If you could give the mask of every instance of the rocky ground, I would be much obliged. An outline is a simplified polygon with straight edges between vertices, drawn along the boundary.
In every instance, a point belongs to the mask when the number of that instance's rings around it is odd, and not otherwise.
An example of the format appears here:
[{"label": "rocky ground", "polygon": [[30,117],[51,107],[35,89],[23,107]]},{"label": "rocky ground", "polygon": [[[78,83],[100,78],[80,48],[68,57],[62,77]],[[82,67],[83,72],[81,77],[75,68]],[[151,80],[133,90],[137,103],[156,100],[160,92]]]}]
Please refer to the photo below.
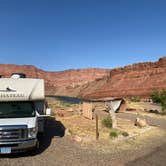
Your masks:
[{"label": "rocky ground", "polygon": [[[153,166],[160,165],[165,165],[166,159],[166,143],[165,136],[161,137],[162,136],[157,136],[147,142],[147,146],[141,146],[134,144],[132,140],[125,143],[127,144],[131,144],[133,148],[130,150],[116,151],[116,149],[112,149],[109,153],[94,149],[90,147],[86,148],[81,147],[80,144],[74,141],[69,137],[64,136],[65,128],[61,122],[52,120],[47,122],[47,129],[44,137],[40,139],[41,143],[41,147],[37,152],[33,154],[29,153],[13,155],[1,156],[0,161],[0,166],[39,166],[43,165],[54,166],[65,166],[69,165],[74,166],[89,166],[91,165],[96,166],[127,165],[155,165]],[[163,131],[165,130],[166,122],[165,120],[161,120],[157,118],[153,118],[148,119],[149,123],[156,125]],[[119,118],[133,119],[135,115],[125,114],[119,114]]]}]

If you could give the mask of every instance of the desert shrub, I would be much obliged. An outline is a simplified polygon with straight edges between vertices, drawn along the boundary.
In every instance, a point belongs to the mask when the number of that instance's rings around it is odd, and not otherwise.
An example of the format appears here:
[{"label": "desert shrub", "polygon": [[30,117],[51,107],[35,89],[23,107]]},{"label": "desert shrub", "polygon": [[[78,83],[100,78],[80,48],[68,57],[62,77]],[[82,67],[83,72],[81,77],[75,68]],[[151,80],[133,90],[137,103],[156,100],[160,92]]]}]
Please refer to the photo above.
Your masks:
[{"label": "desert shrub", "polygon": [[151,96],[152,99],[154,103],[159,103],[161,105],[162,109],[162,113],[166,114],[166,90],[161,90],[163,91],[153,91],[150,96]]},{"label": "desert shrub", "polygon": [[159,91],[153,91],[150,96],[151,96],[153,102],[156,103],[160,103],[161,102],[160,93]]},{"label": "desert shrub", "polygon": [[130,135],[126,132],[122,132],[121,134],[125,137],[129,136]]},{"label": "desert shrub", "polygon": [[115,138],[118,137],[118,131],[114,130],[112,131],[111,131],[109,135],[111,138]]},{"label": "desert shrub", "polygon": [[102,121],[102,125],[108,128],[112,128],[112,120],[111,116],[109,116],[105,117]]},{"label": "desert shrub", "polygon": [[138,96],[134,96],[133,98],[132,96],[130,100],[133,102],[140,102],[140,97]]}]

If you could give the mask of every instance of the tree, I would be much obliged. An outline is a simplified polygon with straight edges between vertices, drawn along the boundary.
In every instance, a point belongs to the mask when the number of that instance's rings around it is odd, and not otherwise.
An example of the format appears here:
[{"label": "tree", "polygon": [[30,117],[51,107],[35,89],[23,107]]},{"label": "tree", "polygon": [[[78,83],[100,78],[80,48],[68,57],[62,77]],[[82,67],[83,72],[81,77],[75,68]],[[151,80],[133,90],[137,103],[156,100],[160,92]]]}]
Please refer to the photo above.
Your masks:
[{"label": "tree", "polygon": [[154,103],[159,103],[160,104],[162,108],[162,112],[165,113],[166,113],[166,90],[161,90],[163,91],[155,91],[151,93],[151,97]]}]

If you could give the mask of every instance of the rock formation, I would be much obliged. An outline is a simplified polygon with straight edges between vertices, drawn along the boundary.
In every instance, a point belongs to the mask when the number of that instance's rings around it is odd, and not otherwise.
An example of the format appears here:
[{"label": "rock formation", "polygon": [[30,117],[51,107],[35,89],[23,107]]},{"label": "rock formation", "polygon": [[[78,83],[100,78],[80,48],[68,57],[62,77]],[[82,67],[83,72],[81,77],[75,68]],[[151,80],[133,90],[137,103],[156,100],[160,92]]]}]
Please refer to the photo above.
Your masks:
[{"label": "rock formation", "polygon": [[28,78],[41,78],[45,80],[45,86],[47,94],[53,95],[58,93],[55,92],[59,92],[58,95],[61,95],[61,91],[64,92],[66,88],[66,87],[70,87],[74,88],[74,87],[82,85],[95,80],[96,78],[100,78],[106,75],[109,75],[110,70],[108,69],[100,69],[94,68],[86,69],[70,70],[60,71],[54,72],[44,71],[33,66],[27,65],[23,65],[5,64],[0,64],[0,75],[6,77],[10,77],[12,73],[25,73]]},{"label": "rock formation", "polygon": [[159,61],[153,63],[151,62],[134,64],[121,68],[114,69],[110,71],[110,76],[102,79],[102,80],[97,81],[94,83],[90,83],[96,85],[101,84],[98,88],[91,91],[89,90],[85,92],[85,91],[81,94],[79,95],[90,98],[110,97],[129,97],[133,96],[148,97],[153,90],[157,90],[166,89],[166,57],[164,57],[159,59]]},{"label": "rock formation", "polygon": [[153,90],[157,90],[166,89],[166,57],[162,57],[157,62],[153,62],[141,63],[130,65],[124,67],[113,69],[101,69],[95,68],[72,70],[68,70],[57,72],[52,72],[44,71],[33,66],[5,64],[0,64],[0,75],[4,75],[5,77],[9,77],[13,73],[26,73],[27,77],[34,78],[44,78],[45,82],[46,91],[47,95],[53,95],[68,96],[90,98],[117,97],[129,97],[133,96],[148,97]]}]

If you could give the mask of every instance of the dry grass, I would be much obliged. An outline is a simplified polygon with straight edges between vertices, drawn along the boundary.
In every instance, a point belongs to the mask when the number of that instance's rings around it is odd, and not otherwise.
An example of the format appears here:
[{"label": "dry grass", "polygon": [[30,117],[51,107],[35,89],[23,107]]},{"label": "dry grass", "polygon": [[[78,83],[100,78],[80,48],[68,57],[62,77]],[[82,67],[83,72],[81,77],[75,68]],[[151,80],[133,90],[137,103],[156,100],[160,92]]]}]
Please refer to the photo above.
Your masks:
[{"label": "dry grass", "polygon": [[128,101],[127,104],[127,108],[137,109],[136,110],[138,111],[131,112],[129,113],[138,114],[142,116],[147,116],[151,117],[158,118],[166,119],[166,116],[161,114],[150,113],[145,111],[145,110],[149,111],[147,110],[157,110],[161,111],[161,107],[156,105],[150,104],[152,103],[144,102],[132,102]]},{"label": "dry grass", "polygon": [[[77,135],[83,138],[86,137],[88,137],[90,141],[94,141],[96,137],[96,128],[95,124],[96,124],[95,120],[90,120],[85,118],[81,116],[75,115],[76,116],[64,117],[58,118],[66,127],[67,128],[71,130],[73,135]],[[130,135],[128,136],[133,136],[138,135],[144,131],[145,129],[134,126],[134,122],[129,120],[123,119],[118,118],[118,128],[116,128],[120,131],[126,132]],[[102,125],[101,120],[99,120],[99,128],[100,140],[110,140],[109,135],[109,134],[111,130],[107,128]]]},{"label": "dry grass", "polygon": [[[70,112],[70,116],[58,117],[56,117],[56,119],[61,121],[64,125],[66,128],[70,130],[72,134],[71,139],[75,136],[79,136],[82,140],[80,144],[81,144],[83,148],[90,148],[98,150],[105,152],[113,153],[116,151],[129,150],[134,149],[132,150],[137,150],[143,147],[156,146],[160,144],[160,140],[165,140],[166,132],[157,128],[154,127],[146,128],[145,129],[134,126],[134,122],[130,120],[118,118],[118,130],[123,132],[127,132],[129,134],[128,138],[121,135],[117,137],[119,138],[114,139],[110,139],[109,135],[111,130],[103,126],[101,122],[103,117],[107,115],[103,113],[103,111],[96,112],[99,116],[99,139],[100,140],[96,141],[96,129],[95,125],[96,123],[94,118],[94,120],[90,120],[83,117],[77,114],[72,115]],[[135,114],[139,114],[143,116],[149,116],[159,118],[166,118],[166,116],[158,115],[146,112],[145,113],[145,109],[147,110],[152,109],[156,109],[156,106],[151,105],[150,103],[138,102],[127,102],[127,107],[139,110],[138,112],[131,112]],[[79,104],[70,106],[58,101],[49,101],[49,102],[53,107],[55,111],[61,109],[61,112],[69,112],[68,109],[71,108],[75,110],[78,110],[79,106]],[[101,107],[98,106],[97,108]],[[102,112],[101,116],[100,114]],[[99,110],[101,109],[96,109]],[[102,109],[103,110],[103,106]]]},{"label": "dry grass", "polygon": [[109,152],[113,153],[118,151],[134,149],[138,150],[140,148],[147,146],[152,146],[154,140],[159,142],[156,142],[156,145],[160,143],[159,139],[160,140],[162,139],[166,136],[166,132],[157,128],[153,127],[147,128],[142,129],[134,126],[132,121],[122,119],[118,119],[118,129],[121,131],[125,131],[129,133],[129,137],[123,137],[121,136],[116,139],[110,139],[109,134],[111,130],[101,125],[101,121],[99,119],[99,131],[100,135],[98,141],[96,141],[95,128],[95,120],[89,120],[84,118],[80,116],[71,116],[73,117],[68,117],[58,118],[65,126],[67,128],[72,132],[72,136],[76,135],[82,138],[81,144],[83,148],[89,148],[89,145],[92,149],[97,150],[99,150],[103,152]]}]

